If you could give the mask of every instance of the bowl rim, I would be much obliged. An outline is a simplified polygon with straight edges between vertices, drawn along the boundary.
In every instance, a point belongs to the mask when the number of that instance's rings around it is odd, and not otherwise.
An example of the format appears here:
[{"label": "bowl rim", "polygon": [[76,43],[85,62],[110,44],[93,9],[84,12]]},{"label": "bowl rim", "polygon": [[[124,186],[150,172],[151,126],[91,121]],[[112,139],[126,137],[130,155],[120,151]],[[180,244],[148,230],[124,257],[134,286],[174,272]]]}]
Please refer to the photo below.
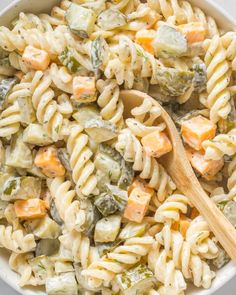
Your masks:
[{"label": "bowl rim", "polygon": [[[222,279],[217,282],[218,283],[214,285],[210,289],[204,290],[192,291],[190,295],[211,295],[229,282],[236,274],[236,265],[231,261],[225,266],[230,268],[227,273],[221,268],[222,274],[221,273]],[[236,19],[229,13],[219,4],[211,0],[201,0],[202,3],[196,4],[194,3],[196,6],[200,4],[204,3],[221,15],[232,24],[236,26]],[[14,280],[14,278],[10,277],[3,272],[5,271],[0,271],[0,278],[12,288],[16,291],[23,295],[32,295],[32,289],[24,288],[20,288]],[[0,12],[0,19],[8,12],[12,10],[19,4],[24,0],[14,0],[4,7]],[[47,293],[42,292],[38,293],[38,292],[34,294],[43,295]],[[192,2],[198,2],[198,0],[186,0]],[[1,254],[0,256],[0,262],[2,259]],[[211,14],[208,15],[211,16]],[[10,1],[12,0],[7,0]]]}]

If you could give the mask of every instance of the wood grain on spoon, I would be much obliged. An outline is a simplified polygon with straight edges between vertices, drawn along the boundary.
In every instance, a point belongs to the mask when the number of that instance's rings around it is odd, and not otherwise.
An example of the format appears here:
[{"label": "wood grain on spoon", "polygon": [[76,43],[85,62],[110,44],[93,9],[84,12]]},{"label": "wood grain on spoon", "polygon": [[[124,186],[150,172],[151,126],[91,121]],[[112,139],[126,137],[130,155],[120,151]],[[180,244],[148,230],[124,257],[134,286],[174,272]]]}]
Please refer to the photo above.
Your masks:
[{"label": "wood grain on spoon", "polygon": [[155,105],[159,106],[162,110],[162,114],[161,117],[167,126],[167,130],[173,146],[173,151],[159,159],[177,186],[179,190],[189,198],[192,203],[198,210],[208,223],[210,228],[222,246],[234,262],[236,262],[236,230],[223,214],[211,200],[201,186],[187,158],[183,144],[175,125],[171,118],[165,110],[159,103],[146,94],[135,90],[125,90],[121,92],[121,99],[123,100],[125,108],[125,117],[131,117],[130,111],[135,107],[140,105],[145,97],[150,97]]}]

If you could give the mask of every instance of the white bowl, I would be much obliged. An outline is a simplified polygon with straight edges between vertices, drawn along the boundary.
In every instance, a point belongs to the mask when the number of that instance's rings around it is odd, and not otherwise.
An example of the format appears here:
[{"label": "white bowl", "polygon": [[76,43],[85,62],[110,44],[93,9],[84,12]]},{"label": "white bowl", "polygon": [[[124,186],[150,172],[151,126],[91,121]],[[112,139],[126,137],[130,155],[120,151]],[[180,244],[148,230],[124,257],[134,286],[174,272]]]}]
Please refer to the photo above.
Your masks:
[{"label": "white bowl", "polygon": [[[4,10],[0,12],[0,25],[8,26],[13,19],[18,16],[19,12],[28,12],[37,13],[48,12],[56,4],[61,1],[55,0],[15,0],[8,6]],[[189,0],[189,2],[201,8],[205,12],[214,17],[221,28],[228,30],[232,30],[236,28],[236,21],[229,15],[220,7],[211,0]],[[6,251],[0,248],[0,276],[2,280],[3,280],[13,288],[20,293],[26,295],[45,295],[45,292],[38,288],[19,288],[17,284],[18,278],[17,274],[10,270],[8,263],[8,255]],[[227,263],[227,265],[217,272],[217,276],[213,283],[211,289],[207,290],[197,289],[193,287],[190,287],[187,293],[189,295],[208,295],[212,294],[221,287],[229,281],[232,277],[236,275],[236,266],[233,262]]]}]

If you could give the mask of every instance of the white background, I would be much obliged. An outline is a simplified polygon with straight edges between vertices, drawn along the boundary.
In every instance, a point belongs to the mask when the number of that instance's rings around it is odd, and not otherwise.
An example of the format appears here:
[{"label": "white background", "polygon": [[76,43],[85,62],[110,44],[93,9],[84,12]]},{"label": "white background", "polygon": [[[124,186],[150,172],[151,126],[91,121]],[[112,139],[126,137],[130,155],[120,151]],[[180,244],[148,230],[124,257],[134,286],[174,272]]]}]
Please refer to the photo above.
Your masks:
[{"label": "white background", "polygon": [[[236,278],[230,281],[230,282],[217,292],[213,295],[235,295],[236,293]],[[236,0],[214,0],[218,3],[236,17]],[[5,284],[5,283],[0,280],[0,295],[20,295]],[[0,9],[1,9],[11,2],[11,0],[0,0]],[[37,1],[39,0],[34,0]],[[198,0],[200,1],[202,0]]]}]

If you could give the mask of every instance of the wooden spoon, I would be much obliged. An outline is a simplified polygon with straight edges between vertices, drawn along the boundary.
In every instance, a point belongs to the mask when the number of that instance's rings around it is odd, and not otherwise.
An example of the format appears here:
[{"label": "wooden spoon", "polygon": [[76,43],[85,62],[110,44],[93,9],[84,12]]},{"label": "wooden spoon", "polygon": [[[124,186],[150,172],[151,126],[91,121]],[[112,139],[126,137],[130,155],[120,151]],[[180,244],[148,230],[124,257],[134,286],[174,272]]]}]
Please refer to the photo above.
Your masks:
[{"label": "wooden spoon", "polygon": [[173,151],[160,158],[161,162],[173,180],[180,191],[187,196],[207,222],[210,228],[222,246],[234,262],[236,262],[236,231],[232,224],[228,220],[212,201],[204,191],[195,175],[187,157],[183,144],[175,125],[171,118],[162,106],[152,98],[146,94],[135,90],[125,90],[121,92],[120,96],[124,104],[125,113],[124,115],[126,118],[131,117],[131,110],[141,104],[145,98],[149,97],[153,102],[154,105],[158,106],[162,109],[162,113],[161,117],[167,126],[167,130],[173,146]]}]

